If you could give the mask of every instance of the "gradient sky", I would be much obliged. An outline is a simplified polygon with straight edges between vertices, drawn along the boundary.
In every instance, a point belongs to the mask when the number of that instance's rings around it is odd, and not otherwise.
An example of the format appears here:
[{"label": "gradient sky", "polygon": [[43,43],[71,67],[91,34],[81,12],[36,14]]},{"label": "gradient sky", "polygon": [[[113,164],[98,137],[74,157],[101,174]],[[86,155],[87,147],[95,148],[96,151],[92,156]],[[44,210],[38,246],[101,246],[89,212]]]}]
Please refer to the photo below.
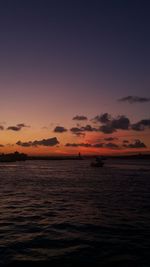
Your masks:
[{"label": "gradient sky", "polygon": [[[102,142],[109,136],[118,137],[112,142],[117,144],[126,139],[133,145],[138,138],[147,148],[137,147],[139,151],[149,151],[150,143],[149,137],[150,131],[150,51],[150,6],[149,1],[128,0],[124,1],[105,1],[95,0],[91,1],[31,0],[1,0],[0,5],[0,109],[0,130],[0,152],[21,151],[31,154],[75,153],[80,150],[84,153],[117,153],[136,151],[136,145],[120,149],[107,147],[107,141],[103,148],[66,146],[66,144],[92,144]],[[91,119],[104,113],[109,113],[114,118],[123,115],[130,119],[130,128],[125,130],[118,129],[111,134],[107,134],[100,131],[84,132],[84,136],[72,134],[70,128],[75,127],[79,123],[81,128],[87,124],[94,125]],[[53,138],[54,136],[59,140],[59,144],[55,146],[35,146],[25,147],[15,144],[19,141],[24,142]],[[142,120],[149,120],[142,130],[133,131],[132,125]],[[64,126],[69,131],[62,133],[52,132],[56,126]],[[71,120],[75,115],[83,115],[88,117],[88,121]],[[138,100],[131,103],[127,100],[117,101],[128,96],[138,96]],[[22,127],[17,131],[7,128],[21,123],[31,127]],[[142,102],[141,98],[147,99]]]}]

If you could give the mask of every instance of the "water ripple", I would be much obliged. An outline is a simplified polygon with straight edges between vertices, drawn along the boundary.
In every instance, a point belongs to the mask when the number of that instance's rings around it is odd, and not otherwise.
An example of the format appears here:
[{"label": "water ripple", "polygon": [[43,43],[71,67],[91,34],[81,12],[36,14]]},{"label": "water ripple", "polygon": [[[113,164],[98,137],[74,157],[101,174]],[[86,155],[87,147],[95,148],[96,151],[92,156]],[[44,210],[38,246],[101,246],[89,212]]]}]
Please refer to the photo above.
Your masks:
[{"label": "water ripple", "polygon": [[86,161],[32,161],[13,163],[9,164],[3,163],[0,166],[0,195],[1,199],[0,208],[0,264],[27,261],[45,261],[64,264],[64,266],[76,266],[80,263],[91,266],[100,264],[104,266],[108,264],[113,264],[110,266],[141,266],[146,267],[150,265],[149,246],[150,248],[150,202],[149,198],[150,186],[150,172],[149,163],[144,162],[139,162],[138,166],[133,162],[107,162],[108,166],[101,169],[95,169],[90,167],[90,162]]}]

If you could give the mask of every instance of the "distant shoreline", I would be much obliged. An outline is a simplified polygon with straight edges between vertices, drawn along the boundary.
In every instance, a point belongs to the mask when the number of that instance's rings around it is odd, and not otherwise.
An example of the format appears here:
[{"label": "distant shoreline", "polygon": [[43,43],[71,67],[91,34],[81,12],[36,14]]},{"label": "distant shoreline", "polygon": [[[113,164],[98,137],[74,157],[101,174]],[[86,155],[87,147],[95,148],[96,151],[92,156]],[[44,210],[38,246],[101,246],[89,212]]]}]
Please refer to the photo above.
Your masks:
[{"label": "distant shoreline", "polygon": [[146,160],[150,159],[150,154],[146,154],[122,155],[112,155],[108,156],[90,155],[85,155],[81,156],[77,155],[71,156],[29,156],[25,154],[17,152],[9,154],[1,154],[0,157],[0,162],[13,162],[18,161],[35,160],[79,160],[92,159],[98,156],[103,160],[112,159],[144,159],[142,160],[148,159]]},{"label": "distant shoreline", "polygon": [[[97,156],[98,155],[84,155],[84,156],[80,158],[81,157],[75,156],[28,156],[27,159],[30,160],[78,160],[91,159]],[[102,156],[102,159],[132,159],[150,159],[150,154],[144,154],[140,155],[125,155],[119,156],[121,155],[107,156]]]}]

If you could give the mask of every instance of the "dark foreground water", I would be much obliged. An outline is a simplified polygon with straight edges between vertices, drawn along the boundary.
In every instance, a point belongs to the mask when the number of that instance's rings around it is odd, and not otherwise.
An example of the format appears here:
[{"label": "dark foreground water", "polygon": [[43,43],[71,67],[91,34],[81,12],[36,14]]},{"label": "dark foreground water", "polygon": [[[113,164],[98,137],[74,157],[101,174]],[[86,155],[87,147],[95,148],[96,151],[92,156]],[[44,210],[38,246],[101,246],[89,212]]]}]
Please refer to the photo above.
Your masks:
[{"label": "dark foreground water", "polygon": [[78,266],[79,264],[83,266],[131,266],[150,267],[150,261],[150,169],[149,162],[140,160],[136,161],[122,160],[106,161],[105,167],[101,168],[92,168],[88,160],[78,161],[30,161],[14,163],[0,163],[0,265],[15,262],[20,263],[26,261],[60,263],[59,266]]}]

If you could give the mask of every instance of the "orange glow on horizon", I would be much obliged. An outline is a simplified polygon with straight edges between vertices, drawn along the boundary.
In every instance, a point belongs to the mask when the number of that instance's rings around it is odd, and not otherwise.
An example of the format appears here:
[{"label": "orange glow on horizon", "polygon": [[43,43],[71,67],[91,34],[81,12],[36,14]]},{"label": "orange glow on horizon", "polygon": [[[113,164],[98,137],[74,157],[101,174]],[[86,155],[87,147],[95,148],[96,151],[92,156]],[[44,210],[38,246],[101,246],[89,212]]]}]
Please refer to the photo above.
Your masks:
[{"label": "orange glow on horizon", "polygon": [[[21,131],[9,131],[5,125],[5,130],[0,131],[1,139],[0,144],[5,146],[0,147],[0,153],[12,153],[16,151],[25,153],[29,155],[41,155],[45,156],[56,155],[77,155],[79,152],[84,155],[91,155],[95,154],[104,155],[115,155],[135,153],[149,153],[150,140],[149,139],[149,129],[144,132],[126,131],[121,130],[113,133],[114,134],[104,134],[100,132],[86,132],[85,136],[77,136],[73,134],[69,130],[64,133],[55,133],[53,130],[55,126],[52,127],[52,129],[44,129],[38,126],[34,127],[34,126],[26,128],[21,129]],[[19,141],[24,142],[30,142],[28,141],[34,142],[35,140],[39,141],[45,139],[54,138],[52,137],[56,137],[59,142],[59,144],[55,146],[44,146],[40,145],[36,147],[34,146],[24,147],[15,144]],[[147,148],[123,148],[122,144],[125,139],[132,143],[134,140],[139,139],[147,145]],[[111,142],[119,146],[115,148],[99,147],[100,148],[93,147],[92,145],[104,143],[105,144]],[[88,144],[92,147],[85,147],[81,145],[77,146],[66,146],[67,143],[72,144]],[[108,141],[105,139],[113,137],[112,141]]]}]

